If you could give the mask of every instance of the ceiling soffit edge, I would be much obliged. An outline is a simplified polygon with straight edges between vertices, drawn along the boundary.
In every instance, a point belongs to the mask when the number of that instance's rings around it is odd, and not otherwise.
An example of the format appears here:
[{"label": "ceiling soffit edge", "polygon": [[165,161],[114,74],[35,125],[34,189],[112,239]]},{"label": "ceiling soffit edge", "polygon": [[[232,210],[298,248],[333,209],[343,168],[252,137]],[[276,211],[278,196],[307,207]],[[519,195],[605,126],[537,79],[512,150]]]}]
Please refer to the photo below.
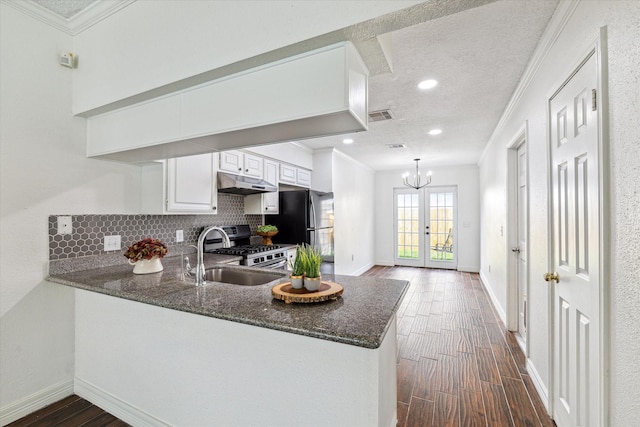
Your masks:
[{"label": "ceiling soffit edge", "polygon": [[65,18],[34,2],[21,0],[4,0],[3,3],[12,7],[52,27],[72,36],[76,35],[89,28],[125,7],[137,0],[116,0],[109,2],[104,2],[98,1],[70,18]]}]

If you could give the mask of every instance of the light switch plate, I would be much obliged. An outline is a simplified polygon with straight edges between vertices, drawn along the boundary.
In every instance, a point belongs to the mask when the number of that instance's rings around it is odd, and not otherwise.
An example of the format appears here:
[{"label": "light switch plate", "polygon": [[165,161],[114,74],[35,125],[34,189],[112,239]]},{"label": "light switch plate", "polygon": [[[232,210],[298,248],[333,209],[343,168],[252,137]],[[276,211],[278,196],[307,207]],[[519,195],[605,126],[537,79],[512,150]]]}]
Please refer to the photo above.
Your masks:
[{"label": "light switch plate", "polygon": [[184,237],[183,230],[176,230],[176,242],[179,243],[184,241]]},{"label": "light switch plate", "polygon": [[105,236],[104,239],[104,251],[116,251],[121,249],[121,236],[119,235],[114,235],[110,236]]}]

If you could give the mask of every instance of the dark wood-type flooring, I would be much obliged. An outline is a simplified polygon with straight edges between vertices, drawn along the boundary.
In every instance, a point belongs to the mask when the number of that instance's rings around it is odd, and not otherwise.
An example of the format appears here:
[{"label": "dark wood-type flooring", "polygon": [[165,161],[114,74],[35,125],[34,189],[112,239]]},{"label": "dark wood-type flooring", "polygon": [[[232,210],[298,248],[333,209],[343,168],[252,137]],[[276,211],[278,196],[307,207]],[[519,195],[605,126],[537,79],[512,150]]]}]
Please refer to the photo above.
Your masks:
[{"label": "dark wood-type flooring", "polygon": [[[507,331],[498,318],[476,274],[451,271],[404,267],[374,267],[363,275],[368,276],[409,280],[411,285],[398,311],[398,427],[457,426],[461,427],[484,426],[492,427],[513,426],[534,426],[555,427],[554,423],[547,414],[526,371],[524,356],[511,332]],[[80,397],[73,395],[14,422],[9,427],[64,426],[68,427],[91,426],[123,427],[127,424]]]},{"label": "dark wood-type flooring", "polygon": [[363,275],[369,276],[410,280],[411,285],[398,311],[398,427],[457,426],[461,427],[480,426],[556,426],[545,410],[525,367],[525,358],[512,333],[507,330],[499,319],[476,274],[453,271],[403,267],[382,267],[376,266]]},{"label": "dark wood-type flooring", "polygon": [[37,411],[12,423],[7,425],[7,427],[55,427],[128,427],[129,425],[77,395],[72,395]]}]

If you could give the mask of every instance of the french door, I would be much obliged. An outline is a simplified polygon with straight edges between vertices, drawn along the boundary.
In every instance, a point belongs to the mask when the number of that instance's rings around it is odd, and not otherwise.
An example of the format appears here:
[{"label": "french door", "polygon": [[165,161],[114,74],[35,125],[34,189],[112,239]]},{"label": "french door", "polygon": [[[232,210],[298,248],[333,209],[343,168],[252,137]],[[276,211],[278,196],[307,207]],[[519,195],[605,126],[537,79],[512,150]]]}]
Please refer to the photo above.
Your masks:
[{"label": "french door", "polygon": [[456,199],[457,191],[456,187],[439,187],[433,186],[419,190],[399,188],[394,190],[395,212],[395,264],[400,265],[435,268],[457,269],[457,235],[456,231],[457,205]]}]

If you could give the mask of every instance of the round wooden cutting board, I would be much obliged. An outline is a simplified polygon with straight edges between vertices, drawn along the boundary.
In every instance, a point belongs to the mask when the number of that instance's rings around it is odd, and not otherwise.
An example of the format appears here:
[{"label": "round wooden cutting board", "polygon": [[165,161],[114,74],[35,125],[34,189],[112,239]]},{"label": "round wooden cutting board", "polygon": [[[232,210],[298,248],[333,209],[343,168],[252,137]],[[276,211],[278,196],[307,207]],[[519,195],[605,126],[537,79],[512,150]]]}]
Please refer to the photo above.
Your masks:
[{"label": "round wooden cutting board", "polygon": [[282,300],[286,303],[310,303],[321,302],[331,300],[336,300],[343,292],[343,287],[337,283],[325,281],[322,281],[318,291],[309,291],[304,288],[299,289],[295,289],[292,287],[290,282],[279,284],[272,288],[272,294],[274,298]]}]

